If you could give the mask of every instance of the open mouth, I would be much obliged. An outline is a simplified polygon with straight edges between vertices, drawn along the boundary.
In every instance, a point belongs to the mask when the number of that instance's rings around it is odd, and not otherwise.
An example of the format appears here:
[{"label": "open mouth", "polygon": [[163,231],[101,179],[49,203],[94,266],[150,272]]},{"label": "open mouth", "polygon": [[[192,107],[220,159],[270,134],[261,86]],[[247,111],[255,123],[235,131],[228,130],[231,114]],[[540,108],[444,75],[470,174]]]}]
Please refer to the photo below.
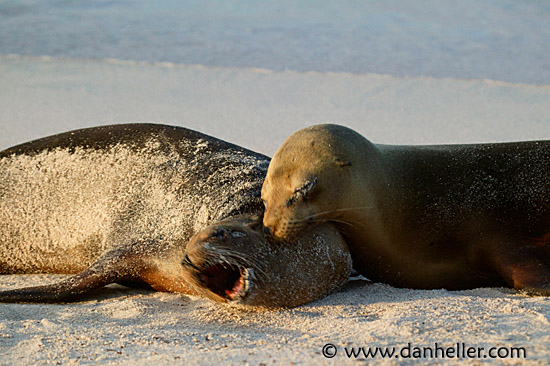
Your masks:
[{"label": "open mouth", "polygon": [[197,267],[186,254],[182,262],[184,266],[193,268],[196,272],[196,277],[202,286],[217,295],[228,300],[233,301],[246,296],[249,289],[249,269],[226,263],[217,263],[204,268]]},{"label": "open mouth", "polygon": [[247,279],[248,271],[235,266],[230,265],[223,263],[225,264],[216,264],[206,268],[200,272],[199,277],[202,283],[212,292],[222,297],[230,300],[234,300],[239,297],[243,297],[246,295],[247,287]]}]

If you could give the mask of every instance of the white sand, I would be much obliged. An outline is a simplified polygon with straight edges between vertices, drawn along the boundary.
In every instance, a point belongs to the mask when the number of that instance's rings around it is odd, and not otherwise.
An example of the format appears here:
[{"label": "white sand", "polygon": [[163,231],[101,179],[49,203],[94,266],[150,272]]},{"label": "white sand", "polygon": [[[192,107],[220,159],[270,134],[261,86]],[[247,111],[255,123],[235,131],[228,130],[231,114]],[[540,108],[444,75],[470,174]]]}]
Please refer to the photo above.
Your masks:
[{"label": "white sand", "polygon": [[293,132],[308,125],[327,122],[344,124],[359,131],[374,142],[411,144],[484,142],[550,138],[550,86],[519,85],[493,81],[420,78],[399,78],[391,76],[281,72],[257,69],[233,69],[114,61],[66,60],[0,55],[0,149],[37,138],[71,129],[123,122],[158,122],[188,127],[269,155]]},{"label": "white sand", "polygon": [[[531,139],[550,139],[550,87],[475,80],[399,78],[389,76],[278,72],[261,70],[213,68],[122,62],[83,61],[0,56],[0,149],[49,134],[76,128],[118,122],[154,121],[193,128],[270,155],[290,133],[306,125],[323,122],[338,122],[354,128],[375,142],[394,143],[453,143]],[[528,362],[545,366],[550,356],[550,298],[523,296],[510,289],[477,289],[469,291],[417,291],[353,280],[340,292],[308,305],[288,310],[253,312],[232,309],[198,298],[130,290],[117,286],[106,288],[94,300],[66,305],[0,304],[0,363],[13,365],[40,364],[208,364],[357,364],[345,357],[344,347],[359,346],[403,347],[410,343],[414,347],[452,346],[462,342],[468,347],[485,347],[480,358],[485,362],[516,364],[526,360],[482,358],[490,347],[525,347]],[[51,281],[57,276],[0,276],[0,288],[12,288]],[[331,361],[320,354],[326,343],[337,345],[338,354]],[[479,359],[453,360],[453,364],[480,364]],[[392,363],[412,364],[414,360],[393,357]],[[424,363],[448,362],[423,358]],[[378,357],[375,362],[387,363]]]}]

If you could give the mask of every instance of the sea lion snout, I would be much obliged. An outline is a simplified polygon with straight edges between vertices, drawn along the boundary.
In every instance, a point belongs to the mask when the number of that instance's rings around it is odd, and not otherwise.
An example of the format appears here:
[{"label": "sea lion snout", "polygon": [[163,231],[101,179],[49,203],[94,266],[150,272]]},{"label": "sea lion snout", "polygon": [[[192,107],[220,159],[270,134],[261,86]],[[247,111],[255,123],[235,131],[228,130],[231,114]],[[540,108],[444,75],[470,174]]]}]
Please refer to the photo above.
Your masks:
[{"label": "sea lion snout", "polygon": [[289,207],[286,203],[278,210],[272,209],[270,212],[266,211],[263,218],[263,230],[266,237],[277,242],[294,240],[307,228],[315,223],[311,216],[309,218],[307,213],[309,209],[308,205],[303,203],[298,207]]},{"label": "sea lion snout", "polygon": [[268,201],[266,198],[262,197],[264,203],[265,209],[262,221],[262,223],[265,228],[269,233],[273,234],[274,230],[276,224],[277,212],[278,211],[276,205],[272,202],[268,203]]},{"label": "sea lion snout", "polygon": [[271,228],[264,226],[263,225],[263,230],[262,228],[264,235],[268,238],[273,238],[273,230]]},{"label": "sea lion snout", "polygon": [[286,203],[281,204],[271,197],[265,197],[264,202],[266,209],[263,216],[263,232],[266,237],[274,241],[292,240],[292,232],[288,230],[288,223],[284,217],[285,209],[290,210]]},{"label": "sea lion snout", "polygon": [[[206,228],[192,237],[186,249],[182,264],[184,278],[200,293],[217,302],[231,302],[244,303],[251,290],[258,274],[264,271],[263,251],[262,249],[265,245],[260,219],[255,216],[228,219]],[[252,252],[251,248],[256,248]]]}]

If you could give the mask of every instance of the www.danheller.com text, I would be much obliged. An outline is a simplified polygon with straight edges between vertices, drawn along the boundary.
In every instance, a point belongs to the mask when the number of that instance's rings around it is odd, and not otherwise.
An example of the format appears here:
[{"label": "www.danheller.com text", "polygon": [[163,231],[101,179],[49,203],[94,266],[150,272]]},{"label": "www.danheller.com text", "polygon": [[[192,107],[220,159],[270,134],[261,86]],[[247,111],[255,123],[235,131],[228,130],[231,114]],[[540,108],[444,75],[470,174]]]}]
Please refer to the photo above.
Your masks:
[{"label": "www.danheller.com text", "polygon": [[331,343],[325,344],[322,349],[323,356],[327,358],[334,358],[339,352],[347,358],[357,359],[358,358],[382,358],[425,359],[433,358],[438,359],[446,358],[451,359],[527,359],[527,353],[525,347],[508,347],[504,346],[496,347],[485,347],[471,346],[464,343],[458,343],[450,345],[442,345],[436,342],[433,346],[415,346],[408,342],[406,346],[398,347],[386,346],[388,347],[349,346],[339,347]]}]

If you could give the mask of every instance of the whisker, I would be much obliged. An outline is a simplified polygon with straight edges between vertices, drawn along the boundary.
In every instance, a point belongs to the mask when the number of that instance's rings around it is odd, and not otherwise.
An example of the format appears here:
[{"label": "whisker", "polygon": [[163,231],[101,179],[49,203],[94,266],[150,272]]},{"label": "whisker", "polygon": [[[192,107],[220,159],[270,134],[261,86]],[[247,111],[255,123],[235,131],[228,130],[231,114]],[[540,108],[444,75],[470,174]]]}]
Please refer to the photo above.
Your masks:
[{"label": "whisker", "polygon": [[310,221],[315,223],[332,222],[336,222],[348,225],[352,227],[365,227],[365,224],[361,222],[353,220],[344,220],[332,218],[330,219],[323,219],[319,220],[315,218],[321,214],[314,214],[316,215],[311,215],[299,220],[297,220],[294,222],[301,223],[306,221]]},{"label": "whisker", "polygon": [[360,206],[356,207],[342,208],[334,209],[326,212],[335,212],[342,211],[359,210],[363,210],[370,209],[374,206]]},{"label": "whisker", "polygon": [[357,210],[364,210],[372,208],[372,206],[362,206],[358,207],[342,208],[324,211],[308,216],[305,218],[303,219],[310,219],[319,216],[336,212],[346,211]]},{"label": "whisker", "polygon": [[263,268],[263,262],[251,256],[235,252],[221,247],[217,247],[214,252],[209,252],[209,257],[208,262],[212,264],[217,264],[220,262],[225,263],[229,265],[236,265],[246,267],[253,266],[255,271],[256,271],[265,277],[267,276],[266,272]]},{"label": "whisker", "polygon": [[357,228],[359,226],[365,226],[364,224],[359,222],[353,221],[347,221],[335,219],[331,220],[330,221],[330,222],[334,222],[344,224],[349,226],[353,228]]},{"label": "whisker", "polygon": [[339,227],[339,231],[344,234],[349,234],[348,229],[351,228],[358,228],[358,226],[362,226],[362,224],[358,222],[352,221],[345,221],[337,219],[333,219],[329,220],[315,220],[309,221],[315,224],[326,223],[335,223],[342,224],[345,226],[343,227]]}]

